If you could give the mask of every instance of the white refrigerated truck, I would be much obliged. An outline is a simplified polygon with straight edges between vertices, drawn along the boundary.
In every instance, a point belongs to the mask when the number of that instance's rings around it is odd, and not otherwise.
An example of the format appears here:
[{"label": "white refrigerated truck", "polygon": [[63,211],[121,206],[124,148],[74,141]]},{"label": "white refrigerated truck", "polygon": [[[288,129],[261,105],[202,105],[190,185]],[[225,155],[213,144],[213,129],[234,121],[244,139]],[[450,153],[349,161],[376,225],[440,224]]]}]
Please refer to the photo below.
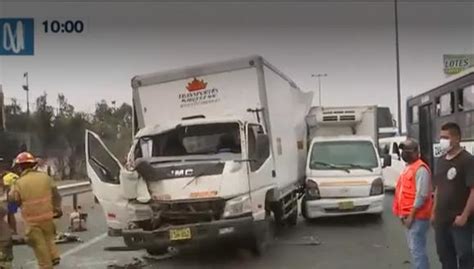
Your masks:
[{"label": "white refrigerated truck", "polygon": [[86,148],[87,170],[92,183],[93,192],[102,206],[111,234],[121,234],[128,246],[143,248],[152,253],[159,253],[171,246],[185,246],[217,241],[221,239],[243,239],[249,247],[259,253],[264,249],[270,233],[270,219],[274,218],[277,223],[297,224],[297,188],[304,183],[307,152],[307,132],[305,119],[312,102],[312,93],[302,92],[293,81],[259,56],[245,58],[138,76],[132,78],[134,116],[136,133],[127,163],[124,167],[110,152],[97,135],[90,131],[86,132]]},{"label": "white refrigerated truck", "polygon": [[305,193],[302,202],[302,215],[309,219],[330,216],[361,214],[376,214],[380,215],[383,211],[384,185],[382,174],[382,166],[391,164],[389,158],[382,161],[379,158],[377,143],[378,143],[377,113],[376,106],[360,106],[358,107],[313,107],[306,118],[309,130],[309,136],[311,140],[307,160]]}]

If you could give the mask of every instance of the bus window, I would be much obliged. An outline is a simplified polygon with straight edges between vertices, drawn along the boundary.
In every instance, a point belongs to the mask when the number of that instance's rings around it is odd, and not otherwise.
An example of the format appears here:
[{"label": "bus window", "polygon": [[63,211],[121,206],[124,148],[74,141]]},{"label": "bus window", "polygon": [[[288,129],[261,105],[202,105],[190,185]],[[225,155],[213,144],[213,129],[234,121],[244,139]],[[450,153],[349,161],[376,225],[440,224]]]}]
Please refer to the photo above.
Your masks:
[{"label": "bus window", "polygon": [[474,109],[474,85],[472,85],[458,90],[458,107],[459,111],[466,111]]},{"label": "bus window", "polygon": [[435,112],[436,116],[441,116],[441,110],[440,97],[436,97],[435,102]]},{"label": "bus window", "polygon": [[454,92],[453,92],[442,95],[440,98],[440,116],[445,116],[454,113]]},{"label": "bus window", "polygon": [[419,111],[418,107],[419,106],[416,105],[412,106],[411,111],[411,123],[418,123],[419,119],[418,115]]}]

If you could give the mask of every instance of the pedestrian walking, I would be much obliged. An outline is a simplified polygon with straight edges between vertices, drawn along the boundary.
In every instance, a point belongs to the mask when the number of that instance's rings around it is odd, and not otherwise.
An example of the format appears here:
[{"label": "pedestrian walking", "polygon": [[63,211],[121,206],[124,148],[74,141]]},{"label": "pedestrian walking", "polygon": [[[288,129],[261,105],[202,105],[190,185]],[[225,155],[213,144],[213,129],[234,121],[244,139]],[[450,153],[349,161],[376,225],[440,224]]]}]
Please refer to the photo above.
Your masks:
[{"label": "pedestrian walking", "polygon": [[432,221],[434,226],[437,251],[443,269],[472,269],[474,266],[472,243],[472,222],[471,213],[473,209],[474,199],[474,157],[468,152],[462,148],[460,144],[461,138],[461,131],[459,126],[455,123],[446,123],[441,127],[440,136],[440,147],[442,155],[438,160],[433,180],[435,188],[435,200]]},{"label": "pedestrian walking", "polygon": [[396,185],[395,194],[393,204],[393,214],[400,218],[402,224],[405,228],[407,242],[412,258],[413,269],[429,269],[430,265],[426,249],[427,233],[429,229],[433,201],[431,193],[431,174],[428,165],[420,159],[419,146],[416,140],[408,139],[398,147],[402,150],[401,157],[406,163],[406,167],[400,175]]},{"label": "pedestrian walking", "polygon": [[29,153],[25,152],[19,154],[15,160],[15,165],[21,173],[19,178],[10,193],[10,198],[20,206],[21,210],[22,216],[26,224],[26,230],[25,235],[28,245],[31,246],[35,254],[40,269],[51,269],[55,265],[59,264],[60,259],[59,252],[55,244],[55,226],[52,218],[62,215],[61,206],[61,198],[53,179],[46,174],[35,170],[37,163],[36,157]]}]

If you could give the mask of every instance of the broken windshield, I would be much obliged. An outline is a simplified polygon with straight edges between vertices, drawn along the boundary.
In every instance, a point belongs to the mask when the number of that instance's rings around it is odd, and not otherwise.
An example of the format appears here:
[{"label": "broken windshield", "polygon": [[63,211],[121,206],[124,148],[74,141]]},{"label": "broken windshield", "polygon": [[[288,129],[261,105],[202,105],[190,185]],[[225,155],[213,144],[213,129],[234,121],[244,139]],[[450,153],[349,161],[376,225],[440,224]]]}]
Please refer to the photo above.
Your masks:
[{"label": "broken windshield", "polygon": [[140,139],[136,149],[135,158],[143,157],[147,158],[160,157],[172,157],[194,155],[202,155],[229,154],[233,155],[241,153],[240,129],[238,123],[215,123],[208,124],[185,126],[178,126],[174,129],[156,135],[143,137]]}]

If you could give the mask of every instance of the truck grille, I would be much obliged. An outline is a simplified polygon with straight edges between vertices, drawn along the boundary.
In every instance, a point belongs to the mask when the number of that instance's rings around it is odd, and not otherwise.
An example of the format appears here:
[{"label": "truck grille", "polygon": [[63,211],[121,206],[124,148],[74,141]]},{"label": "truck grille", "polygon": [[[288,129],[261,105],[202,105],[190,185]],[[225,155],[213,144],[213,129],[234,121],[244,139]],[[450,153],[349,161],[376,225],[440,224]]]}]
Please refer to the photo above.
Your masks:
[{"label": "truck grille", "polygon": [[208,222],[220,219],[223,213],[225,205],[225,199],[212,199],[214,200],[194,201],[172,202],[156,202],[152,207],[155,212],[159,212],[160,220],[163,224],[178,225],[191,224],[201,222]]}]

